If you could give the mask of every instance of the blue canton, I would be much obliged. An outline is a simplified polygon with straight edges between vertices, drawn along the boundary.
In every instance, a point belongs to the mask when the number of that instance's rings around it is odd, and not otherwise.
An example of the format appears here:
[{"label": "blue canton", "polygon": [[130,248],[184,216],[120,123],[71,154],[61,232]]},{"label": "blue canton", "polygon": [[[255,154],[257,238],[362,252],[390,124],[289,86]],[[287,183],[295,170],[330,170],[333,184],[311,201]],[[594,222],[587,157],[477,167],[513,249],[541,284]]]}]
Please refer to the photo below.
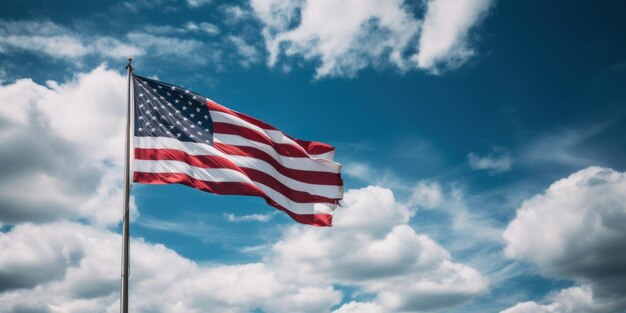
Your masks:
[{"label": "blue canton", "polygon": [[207,99],[188,90],[144,77],[133,75],[134,99],[134,136],[168,137],[183,141],[209,144],[213,144],[213,129],[212,120],[206,103]]}]

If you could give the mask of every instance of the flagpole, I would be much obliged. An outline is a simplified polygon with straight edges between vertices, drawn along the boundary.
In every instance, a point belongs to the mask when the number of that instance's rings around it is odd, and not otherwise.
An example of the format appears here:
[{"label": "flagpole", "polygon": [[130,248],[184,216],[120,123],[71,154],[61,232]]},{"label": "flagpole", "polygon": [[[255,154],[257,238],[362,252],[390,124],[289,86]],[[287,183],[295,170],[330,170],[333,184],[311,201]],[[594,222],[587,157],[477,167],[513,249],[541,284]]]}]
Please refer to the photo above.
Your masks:
[{"label": "flagpole", "polygon": [[130,139],[131,117],[131,80],[133,68],[131,64],[132,60],[132,57],[128,59],[128,63],[126,67],[128,76],[127,99],[127,110],[125,148],[125,166],[124,189],[124,208],[122,236],[122,260],[121,279],[120,302],[120,313],[128,313],[128,289],[129,267],[129,207],[130,185]]}]

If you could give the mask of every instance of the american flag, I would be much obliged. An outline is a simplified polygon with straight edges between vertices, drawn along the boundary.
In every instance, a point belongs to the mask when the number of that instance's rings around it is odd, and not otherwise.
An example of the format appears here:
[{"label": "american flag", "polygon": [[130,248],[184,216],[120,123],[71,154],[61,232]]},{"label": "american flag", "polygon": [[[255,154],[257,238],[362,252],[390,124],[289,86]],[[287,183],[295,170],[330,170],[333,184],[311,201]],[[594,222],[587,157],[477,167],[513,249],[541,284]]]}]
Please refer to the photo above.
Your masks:
[{"label": "american flag", "polygon": [[296,139],[259,120],[227,108],[189,90],[133,74],[134,104],[134,141],[133,181],[146,184],[182,184],[208,192],[224,195],[248,195],[262,197],[270,205],[285,212],[297,222],[319,226],[331,226],[333,211],[343,196],[343,183],[340,173],[341,164],[332,161],[335,149],[327,144]]}]

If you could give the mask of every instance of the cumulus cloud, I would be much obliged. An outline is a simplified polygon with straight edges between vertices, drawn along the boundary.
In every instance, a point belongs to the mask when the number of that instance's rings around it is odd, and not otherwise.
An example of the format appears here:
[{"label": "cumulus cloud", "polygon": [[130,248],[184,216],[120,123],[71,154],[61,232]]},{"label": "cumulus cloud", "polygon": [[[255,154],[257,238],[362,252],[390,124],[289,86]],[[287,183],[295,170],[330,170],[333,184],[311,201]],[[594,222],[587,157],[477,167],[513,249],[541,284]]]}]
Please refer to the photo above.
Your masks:
[{"label": "cumulus cloud", "polygon": [[593,292],[593,301],[625,309],[626,305],[625,291],[626,287],[626,229],[622,226],[626,224],[626,174],[606,168],[596,167],[589,167],[554,183],[543,193],[524,201],[518,210],[515,218],[508,226],[503,235],[506,242],[505,255],[510,258],[530,262],[536,265],[541,273],[546,276],[574,280],[582,284],[588,284]]},{"label": "cumulus cloud", "polygon": [[[131,307],[137,312],[202,312],[208,307],[220,312],[244,313],[260,309],[266,312],[288,313],[295,312],[328,312],[342,301],[343,294],[332,286],[339,284],[353,286],[361,292],[374,295],[372,302],[353,302],[342,305],[336,312],[399,312],[428,311],[460,305],[487,291],[487,281],[472,268],[451,261],[449,253],[426,236],[417,234],[405,223],[408,219],[407,209],[395,201],[391,191],[378,187],[350,191],[345,195],[348,203],[339,214],[338,224],[334,228],[324,229],[295,225],[289,227],[280,240],[271,245],[271,252],[260,262],[228,265],[196,263],[161,245],[148,243],[138,238],[132,239],[131,276]],[[21,224],[0,235],[0,274],[3,284],[0,293],[0,310],[4,312],[19,312],[26,309],[47,312],[116,312],[118,308],[118,293],[120,236],[106,229],[72,222],[56,222],[44,224]],[[375,212],[374,208],[389,213],[393,218],[380,220],[381,226],[371,230],[371,221],[363,220],[360,215]]]},{"label": "cumulus cloud", "polygon": [[330,230],[296,227],[290,228],[284,238],[273,246],[274,256],[266,261],[291,274],[298,273],[294,278],[301,282],[314,283],[331,282],[356,286],[366,292],[376,294],[375,303],[388,311],[428,311],[462,304],[487,291],[487,280],[474,269],[451,261],[449,253],[426,235],[420,235],[407,225],[411,214],[407,207],[397,202],[390,190],[371,186],[366,188],[348,191],[345,195],[345,208],[335,211],[335,226]]},{"label": "cumulus cloud", "polygon": [[573,287],[562,290],[548,297],[549,299],[547,304],[542,304],[532,301],[522,302],[515,305],[500,312],[501,313],[582,313],[605,312],[612,312],[607,310],[607,306],[602,304],[594,303],[592,292],[590,286],[583,286],[581,287]]},{"label": "cumulus cloud", "polygon": [[493,174],[498,173],[505,172],[510,170],[512,166],[512,160],[508,153],[502,149],[496,149],[491,153],[485,156],[481,156],[473,152],[469,153],[467,157],[469,166],[474,170],[480,170],[487,171]]},{"label": "cumulus cloud", "polygon": [[491,0],[467,0],[459,2],[444,0],[432,0],[427,3],[427,13],[423,20],[417,19],[406,4],[401,0],[369,1],[297,1],[275,0],[251,0],[253,10],[264,26],[263,33],[267,48],[270,53],[268,63],[274,66],[282,52],[286,57],[299,56],[310,61],[319,62],[315,77],[334,76],[352,77],[364,68],[370,66],[379,67],[390,66],[402,71],[418,67],[435,73],[441,67],[451,67],[460,65],[470,56],[472,51],[467,40],[468,31],[490,7]]},{"label": "cumulus cloud", "polygon": [[426,15],[423,22],[419,43],[419,53],[413,57],[419,67],[436,72],[440,67],[449,68],[458,67],[475,53],[469,46],[467,39],[468,32],[486,13],[492,4],[492,0],[430,0],[427,5]]},{"label": "cumulus cloud", "polygon": [[121,192],[119,184],[122,177],[123,147],[125,101],[124,92],[124,77],[101,66],[88,73],[79,75],[64,83],[49,82],[46,86],[40,85],[27,78],[0,87],[0,101],[4,104],[0,110],[0,162],[3,168],[0,189],[0,221],[6,223],[30,221],[40,222],[63,218],[89,217],[95,223],[105,225],[116,224],[121,216],[117,200]]}]

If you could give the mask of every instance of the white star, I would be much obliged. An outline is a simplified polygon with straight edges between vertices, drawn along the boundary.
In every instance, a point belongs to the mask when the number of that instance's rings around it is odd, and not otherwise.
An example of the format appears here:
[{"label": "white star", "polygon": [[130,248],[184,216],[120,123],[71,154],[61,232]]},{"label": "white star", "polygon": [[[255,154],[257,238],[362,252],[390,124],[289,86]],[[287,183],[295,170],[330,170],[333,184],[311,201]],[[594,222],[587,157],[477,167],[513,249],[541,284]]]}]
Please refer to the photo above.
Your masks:
[{"label": "white star", "polygon": [[185,117],[183,117],[183,120],[185,121],[189,120]]},{"label": "white star", "polygon": [[207,119],[208,119],[208,115],[204,115],[204,118]]},{"label": "white star", "polygon": [[152,119],[155,120],[157,119],[156,116],[153,116]]},{"label": "white star", "polygon": [[192,134],[191,133],[190,138],[194,138],[194,135]]},{"label": "white star", "polygon": [[192,98],[193,99],[195,100],[196,98],[195,94]]},{"label": "white star", "polygon": [[139,97],[143,97],[144,95],[145,94],[141,93],[140,92]]},{"label": "white star", "polygon": [[190,114],[190,117],[194,118],[192,117],[196,116],[194,114]]},{"label": "white star", "polygon": [[192,124],[190,127],[193,129],[194,127],[195,129],[195,125]]},{"label": "white star", "polygon": [[175,90],[176,89],[173,85],[171,88],[171,90]]},{"label": "white star", "polygon": [[171,96],[171,93],[170,92],[166,92],[167,95],[170,96]]},{"label": "white star", "polygon": [[156,86],[160,89],[162,89],[162,86],[158,85]]},{"label": "white star", "polygon": [[200,108],[196,108],[196,111],[199,112],[202,110]]},{"label": "white star", "polygon": [[139,133],[140,132],[144,129],[140,127],[141,128],[138,128]]},{"label": "white star", "polygon": [[182,135],[179,133],[178,132],[176,136],[179,137]]},{"label": "white star", "polygon": [[151,103],[151,100],[147,100],[146,103]]},{"label": "white star", "polygon": [[186,90],[185,93],[186,94],[190,93],[190,91],[188,90]]},{"label": "white star", "polygon": [[175,99],[175,103],[178,103],[180,101],[177,99]]},{"label": "white star", "polygon": [[143,108],[144,106],[145,105],[141,104],[140,103],[139,108]]},{"label": "white star", "polygon": [[183,111],[187,109],[187,108],[188,107],[184,106],[182,107]]},{"label": "white star", "polygon": [[158,91],[157,90],[153,88],[152,91],[154,92]]},{"label": "white star", "polygon": [[197,132],[198,136],[199,135],[203,134],[201,132]]},{"label": "white star", "polygon": [[205,129],[206,132],[209,132],[209,129]]},{"label": "white star", "polygon": [[185,127],[184,126],[183,131],[187,131],[187,128]]},{"label": "white star", "polygon": [[198,121],[197,123],[198,125],[202,125],[202,121]]},{"label": "white star", "polygon": [[151,131],[154,132],[156,131],[156,128],[152,128]]},{"label": "white star", "polygon": [[173,116],[173,112],[172,114],[170,111],[169,116]]},{"label": "white star", "polygon": [[181,112],[178,110],[176,110],[175,113],[178,114]]},{"label": "white star", "polygon": [[141,120],[143,119],[143,116],[139,116],[138,119]]},{"label": "white star", "polygon": [[172,129],[175,127],[172,125],[171,124],[169,128]]}]

